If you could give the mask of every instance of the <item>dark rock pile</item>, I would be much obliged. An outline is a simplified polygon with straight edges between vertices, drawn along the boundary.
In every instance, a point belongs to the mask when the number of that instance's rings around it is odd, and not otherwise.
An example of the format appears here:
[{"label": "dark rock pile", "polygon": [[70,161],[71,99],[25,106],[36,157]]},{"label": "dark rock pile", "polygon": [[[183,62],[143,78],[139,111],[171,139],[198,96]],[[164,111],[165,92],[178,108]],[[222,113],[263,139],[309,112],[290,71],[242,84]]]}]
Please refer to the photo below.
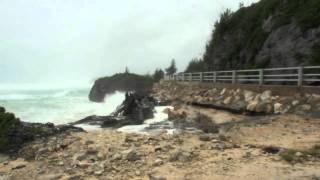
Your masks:
[{"label": "dark rock pile", "polygon": [[142,95],[138,93],[126,93],[125,99],[121,105],[109,116],[95,116],[97,115],[90,116],[78,121],[70,124],[74,125],[79,124],[99,125],[102,127],[120,127],[126,125],[138,125],[143,123],[147,119],[153,118],[153,113],[155,104],[156,104],[154,99],[148,96]]}]

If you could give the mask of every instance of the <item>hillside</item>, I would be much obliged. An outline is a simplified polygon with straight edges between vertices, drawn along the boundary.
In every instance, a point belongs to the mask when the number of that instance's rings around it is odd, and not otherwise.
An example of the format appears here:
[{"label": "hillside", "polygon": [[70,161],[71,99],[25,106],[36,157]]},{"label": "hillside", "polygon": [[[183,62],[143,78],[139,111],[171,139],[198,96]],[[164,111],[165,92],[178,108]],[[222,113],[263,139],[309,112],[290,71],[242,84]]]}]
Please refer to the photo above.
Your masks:
[{"label": "hillside", "polygon": [[301,65],[320,65],[320,0],[262,0],[254,4],[248,7],[240,7],[239,11],[233,12],[227,10],[221,14],[220,20],[215,24],[211,39],[208,43],[202,60],[198,61],[192,61],[186,71],[198,71],[200,65],[202,70],[216,70],[239,69],[271,67],[296,66]]}]

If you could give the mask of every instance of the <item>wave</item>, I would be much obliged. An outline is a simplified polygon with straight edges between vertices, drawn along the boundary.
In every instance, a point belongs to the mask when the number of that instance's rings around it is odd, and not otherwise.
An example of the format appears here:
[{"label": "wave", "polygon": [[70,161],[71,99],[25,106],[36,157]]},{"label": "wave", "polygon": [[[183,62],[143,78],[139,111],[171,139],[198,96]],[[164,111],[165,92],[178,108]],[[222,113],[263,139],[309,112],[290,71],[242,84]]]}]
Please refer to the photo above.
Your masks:
[{"label": "wave", "polygon": [[0,95],[0,100],[20,100],[33,99],[34,97],[33,95],[23,94],[4,94]]},{"label": "wave", "polygon": [[108,115],[115,110],[118,105],[121,104],[125,97],[124,93],[118,92],[112,95],[108,96],[104,103],[98,103],[90,102],[88,98],[88,90],[62,90],[58,91],[51,91],[47,92],[41,91],[35,92],[6,93],[0,92],[0,105],[6,108],[9,112],[13,112],[22,120],[28,122],[32,122],[45,123],[50,122],[56,124],[64,124],[76,121],[91,115],[99,115],[101,116]]},{"label": "wave", "polygon": [[83,96],[87,95],[87,90],[49,90],[43,91],[38,90],[40,91],[26,91],[6,92],[0,92],[0,100],[19,100],[38,99],[43,99],[56,98],[75,97],[85,97]]}]

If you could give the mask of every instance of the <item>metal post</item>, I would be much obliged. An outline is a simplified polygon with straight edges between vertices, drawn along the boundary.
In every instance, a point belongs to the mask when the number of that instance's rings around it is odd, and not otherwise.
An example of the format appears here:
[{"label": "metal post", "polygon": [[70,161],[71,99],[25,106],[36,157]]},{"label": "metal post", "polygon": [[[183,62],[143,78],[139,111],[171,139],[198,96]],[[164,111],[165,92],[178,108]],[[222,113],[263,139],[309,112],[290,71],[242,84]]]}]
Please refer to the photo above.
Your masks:
[{"label": "metal post", "polygon": [[300,88],[303,84],[303,78],[305,77],[303,75],[304,71],[303,73],[303,68],[301,65],[298,69],[298,84],[297,84]]},{"label": "metal post", "polygon": [[237,73],[236,70],[233,70],[232,73],[232,84],[236,84],[237,80],[237,76],[236,78]]},{"label": "metal post", "polygon": [[191,75],[189,75],[190,79],[190,83],[192,80],[192,73],[188,73]]},{"label": "metal post", "polygon": [[185,81],[185,74],[183,72],[182,77],[182,81]]},{"label": "metal post", "polygon": [[260,69],[259,72],[259,85],[263,85],[264,81],[264,73],[263,69]]},{"label": "metal post", "polygon": [[200,82],[203,82],[203,74],[204,73],[200,72]]},{"label": "metal post", "polygon": [[214,76],[213,82],[216,83],[217,81],[217,73],[215,72],[213,72],[213,76]]}]

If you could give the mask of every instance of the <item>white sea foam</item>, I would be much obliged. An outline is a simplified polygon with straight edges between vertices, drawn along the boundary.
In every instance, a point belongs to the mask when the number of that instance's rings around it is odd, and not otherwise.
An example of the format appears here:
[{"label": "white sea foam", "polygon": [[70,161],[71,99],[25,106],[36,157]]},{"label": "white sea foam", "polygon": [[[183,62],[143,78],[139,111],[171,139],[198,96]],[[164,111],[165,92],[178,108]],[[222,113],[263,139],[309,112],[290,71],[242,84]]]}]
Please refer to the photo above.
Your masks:
[{"label": "white sea foam", "polygon": [[[119,128],[117,131],[121,132],[130,133],[140,133],[144,134],[149,133],[148,130],[149,127],[154,124],[168,121],[168,114],[167,114],[163,111],[167,108],[173,109],[172,108],[174,107],[168,106],[159,106],[155,108],[154,118],[153,118],[146,120],[145,120],[144,124],[140,125],[130,125]],[[175,133],[176,130],[174,129],[167,129],[167,132],[171,134]]]},{"label": "white sea foam", "polygon": [[8,111],[13,113],[22,120],[28,122],[34,122],[45,123],[50,122],[56,124],[64,124],[76,121],[91,115],[108,115],[115,110],[117,106],[121,104],[124,99],[124,93],[118,92],[112,95],[107,96],[104,103],[98,103],[90,102],[88,99],[89,89],[67,89],[65,90],[27,90],[5,91],[0,91],[0,106],[4,106]]}]

